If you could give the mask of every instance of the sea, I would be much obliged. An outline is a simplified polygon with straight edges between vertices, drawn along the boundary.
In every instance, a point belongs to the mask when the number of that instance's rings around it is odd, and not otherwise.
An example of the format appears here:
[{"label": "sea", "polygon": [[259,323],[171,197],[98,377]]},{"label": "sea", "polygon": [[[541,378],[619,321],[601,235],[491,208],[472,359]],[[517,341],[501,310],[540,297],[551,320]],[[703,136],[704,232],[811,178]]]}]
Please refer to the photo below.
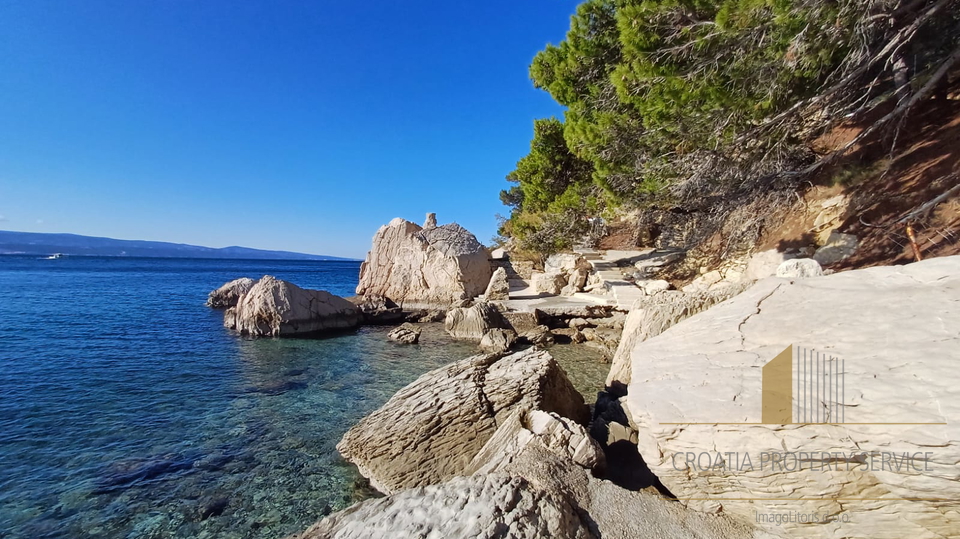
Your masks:
[{"label": "sea", "polygon": [[[354,294],[360,262],[69,257],[57,259],[0,255],[0,538],[280,538],[300,531],[330,513],[378,495],[334,447],[344,433],[362,417],[385,403],[393,393],[425,372],[476,353],[475,344],[450,339],[439,324],[426,324],[419,345],[400,345],[387,340],[388,327],[368,327],[323,338],[244,339],[222,326],[222,312],[205,307],[206,294],[229,280],[270,274],[305,288],[322,289],[344,297]],[[550,350],[589,400],[601,386],[607,370],[596,351],[583,346],[555,346]]]}]

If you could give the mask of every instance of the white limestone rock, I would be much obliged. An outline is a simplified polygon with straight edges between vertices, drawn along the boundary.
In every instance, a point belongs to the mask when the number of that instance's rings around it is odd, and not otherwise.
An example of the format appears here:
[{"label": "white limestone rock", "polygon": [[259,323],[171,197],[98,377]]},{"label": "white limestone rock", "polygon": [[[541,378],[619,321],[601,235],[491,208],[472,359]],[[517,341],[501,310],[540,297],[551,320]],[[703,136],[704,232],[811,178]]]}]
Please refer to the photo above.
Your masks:
[{"label": "white limestone rock", "polygon": [[[756,514],[789,513],[844,515],[850,522],[806,525],[795,522],[761,523],[768,531],[802,537],[898,538],[907,537],[922,539],[955,536],[960,526],[960,467],[960,379],[960,257],[944,257],[902,266],[872,268],[798,280],[764,279],[739,296],[685,320],[631,349],[632,376],[628,388],[627,411],[638,432],[639,451],[654,474],[679,498],[698,498],[684,503],[701,510],[718,511],[757,523]],[[792,344],[843,358],[843,393],[840,399],[844,423],[831,425],[800,423],[784,425],[756,424],[762,421],[762,367]],[[849,457],[866,452],[881,460],[880,452],[921,454],[921,472],[906,466],[895,468],[872,459],[868,470]],[[814,453],[803,469],[759,465],[760,454]],[[726,469],[703,469],[673,460],[677,453],[720,455],[729,463]],[[829,410],[830,400],[799,391],[817,410]],[[753,459],[751,468],[741,469],[745,452]],[[792,499],[788,501],[759,501],[754,498]],[[844,453],[840,459],[822,453]],[[731,454],[739,455],[740,465],[732,461]]]},{"label": "white limestone rock", "polygon": [[665,291],[637,302],[626,317],[620,339],[612,358],[611,367],[606,380],[606,387],[621,386],[630,383],[632,370],[631,353],[637,344],[658,335],[679,322],[739,294],[751,284],[747,280],[710,290],[691,293],[680,291]]},{"label": "white limestone rock", "polygon": [[540,325],[540,318],[538,313],[535,309],[534,311],[511,311],[501,313],[505,325],[519,334],[523,333],[535,328]]},{"label": "white limestone rock", "polygon": [[568,278],[564,273],[558,272],[544,273],[536,272],[532,274],[531,283],[536,292],[543,294],[559,295],[568,282]]},{"label": "white limestone rock", "polygon": [[594,539],[587,522],[582,520],[568,498],[536,488],[523,478],[500,474],[486,474],[469,477],[459,477],[442,484],[413,488],[385,498],[367,500],[327,517],[307,530],[287,539],[379,539],[420,538],[438,539],[455,538],[495,539],[507,537],[518,539]]},{"label": "white limestone rock", "polygon": [[367,416],[345,434],[337,447],[343,457],[354,463],[375,488],[388,495],[409,488],[437,483],[463,473],[474,457],[505,419],[516,410],[535,409],[553,412],[585,425],[590,411],[561,368],[547,352],[533,348],[505,356],[483,355],[468,358],[425,374],[395,394],[384,406]]},{"label": "white limestone rock", "polygon": [[636,282],[636,285],[643,290],[645,294],[650,296],[658,294],[658,293],[667,291],[671,289],[671,284],[665,280],[641,280]]},{"label": "white limestone rock", "polygon": [[485,302],[479,302],[472,306],[465,308],[455,308],[448,311],[445,316],[444,323],[445,330],[454,338],[479,341],[490,329],[499,328],[504,325],[501,315],[493,305]]},{"label": "white limestone rock", "polygon": [[467,469],[468,474],[489,473],[503,469],[530,446],[535,445],[553,453],[559,457],[591,471],[602,473],[605,466],[605,457],[602,449],[597,442],[592,439],[584,427],[571,420],[552,413],[539,410],[518,410],[502,423],[496,432],[477,454]]},{"label": "white limestone rock", "polygon": [[781,252],[776,249],[771,249],[753,254],[747,263],[742,275],[743,279],[754,281],[775,275],[779,267],[785,262],[797,256],[795,255]]},{"label": "white limestone rock", "polygon": [[411,323],[404,323],[393,330],[388,334],[388,338],[393,341],[403,344],[417,344],[421,335],[422,329]]},{"label": "white limestone rock", "polygon": [[806,278],[823,276],[824,273],[820,265],[816,260],[808,258],[799,258],[785,261],[776,269],[776,276],[782,278]]},{"label": "white limestone rock", "polygon": [[499,267],[493,272],[484,294],[484,299],[488,301],[501,301],[508,300],[510,287],[505,268]]},{"label": "white limestone rock", "polygon": [[241,278],[229,282],[209,293],[206,305],[211,308],[224,309],[235,306],[241,297],[249,291],[254,285],[256,281],[250,278]]},{"label": "white limestone rock", "polygon": [[471,299],[483,293],[490,280],[492,272],[487,249],[479,243],[474,235],[455,223],[427,228],[423,228],[413,223],[397,218],[379,229],[373,239],[373,246],[361,268],[357,295],[379,294],[393,300],[405,310],[443,308]]},{"label": "white limestone rock", "polygon": [[227,310],[224,320],[225,325],[245,335],[256,336],[290,336],[353,328],[358,325],[360,318],[358,310],[351,302],[325,291],[303,289],[293,284],[267,275],[262,278],[245,294],[241,297],[237,305]]},{"label": "white limestone rock", "polygon": [[513,330],[505,329],[489,329],[483,336],[479,344],[480,350],[489,353],[503,353],[508,351],[517,339],[517,335]]},{"label": "white limestone rock", "polygon": [[530,344],[545,346],[552,345],[555,341],[554,336],[548,327],[544,325],[540,325],[529,329],[518,335],[518,341]]}]

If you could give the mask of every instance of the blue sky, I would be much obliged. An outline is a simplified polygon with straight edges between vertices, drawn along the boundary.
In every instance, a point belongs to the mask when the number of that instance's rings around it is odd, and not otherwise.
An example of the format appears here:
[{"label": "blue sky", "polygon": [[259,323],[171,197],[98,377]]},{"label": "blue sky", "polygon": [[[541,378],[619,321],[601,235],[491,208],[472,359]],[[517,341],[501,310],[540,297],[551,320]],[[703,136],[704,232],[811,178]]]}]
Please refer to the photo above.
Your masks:
[{"label": "blue sky", "polygon": [[81,234],[221,246],[236,245],[362,258],[377,227],[397,216],[420,222],[427,211],[437,212],[440,223],[458,221],[487,243],[496,230],[495,213],[507,213],[497,197],[516,161],[528,152],[533,119],[563,114],[547,93],[534,89],[526,71],[535,52],[564,38],[577,1],[551,0],[326,2],[322,1],[66,0],[0,0],[0,229]]}]

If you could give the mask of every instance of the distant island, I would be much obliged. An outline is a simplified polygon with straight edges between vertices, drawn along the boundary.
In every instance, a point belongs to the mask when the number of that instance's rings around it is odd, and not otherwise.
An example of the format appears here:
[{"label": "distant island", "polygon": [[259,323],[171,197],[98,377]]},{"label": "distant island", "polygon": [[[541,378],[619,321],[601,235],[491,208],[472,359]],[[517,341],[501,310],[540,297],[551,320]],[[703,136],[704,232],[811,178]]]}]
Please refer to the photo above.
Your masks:
[{"label": "distant island", "polygon": [[216,248],[174,243],[137,240],[125,240],[60,233],[36,233],[9,231],[0,231],[0,255],[51,255],[57,253],[70,256],[154,257],[161,258],[202,258],[247,259],[324,260],[354,260],[348,258],[283,251],[262,250],[236,246]]}]

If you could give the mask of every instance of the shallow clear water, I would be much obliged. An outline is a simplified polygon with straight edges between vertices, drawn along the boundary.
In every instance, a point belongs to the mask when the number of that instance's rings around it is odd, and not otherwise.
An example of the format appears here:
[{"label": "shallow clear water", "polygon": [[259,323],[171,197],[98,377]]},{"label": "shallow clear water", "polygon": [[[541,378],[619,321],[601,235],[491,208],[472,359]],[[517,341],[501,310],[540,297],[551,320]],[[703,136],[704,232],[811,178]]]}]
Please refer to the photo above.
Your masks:
[{"label": "shallow clear water", "polygon": [[[419,346],[400,346],[385,339],[389,328],[370,327],[325,339],[243,340],[221,327],[222,313],[203,306],[208,291],[231,279],[271,274],[306,287],[350,296],[356,285],[359,262],[326,262],[73,258],[50,260],[0,256],[0,537],[23,538],[64,537],[184,537],[277,538],[304,528],[325,515],[371,495],[354,468],[340,458],[334,447],[344,432],[366,414],[383,404],[395,391],[428,370],[475,353],[475,344],[451,341],[437,324],[426,327]],[[589,349],[554,347],[555,354],[590,401],[607,372]]]}]

